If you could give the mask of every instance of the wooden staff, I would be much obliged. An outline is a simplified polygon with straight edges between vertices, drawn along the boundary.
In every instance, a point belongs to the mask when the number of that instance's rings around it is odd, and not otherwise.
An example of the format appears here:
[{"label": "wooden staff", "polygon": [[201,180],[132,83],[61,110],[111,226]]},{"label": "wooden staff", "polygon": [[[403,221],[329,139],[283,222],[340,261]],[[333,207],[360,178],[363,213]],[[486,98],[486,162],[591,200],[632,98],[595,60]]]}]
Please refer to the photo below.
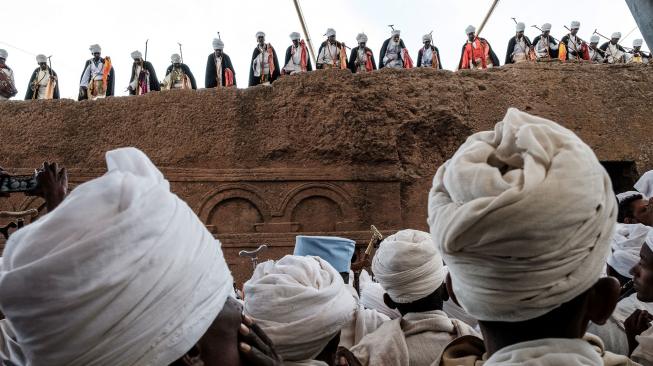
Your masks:
[{"label": "wooden staff", "polygon": [[310,53],[312,57],[314,63],[317,64],[317,55],[315,54],[311,38],[310,37],[303,14],[299,2],[299,0],[293,0],[294,4],[305,37],[308,44]]},{"label": "wooden staff", "polygon": [[478,37],[482,31],[485,26],[491,15],[495,9],[499,1],[500,0],[494,0],[490,8],[482,22],[478,29],[477,33],[476,31],[476,36]]}]

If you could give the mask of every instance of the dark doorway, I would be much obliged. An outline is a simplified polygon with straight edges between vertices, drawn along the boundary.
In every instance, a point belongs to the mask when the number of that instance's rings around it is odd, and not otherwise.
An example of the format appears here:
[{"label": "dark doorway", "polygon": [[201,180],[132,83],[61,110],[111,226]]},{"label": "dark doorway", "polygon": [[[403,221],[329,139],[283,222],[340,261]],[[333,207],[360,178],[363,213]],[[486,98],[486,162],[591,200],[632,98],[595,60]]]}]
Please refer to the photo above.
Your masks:
[{"label": "dark doorway", "polygon": [[601,163],[608,173],[611,179],[614,192],[617,193],[633,190],[633,186],[639,177],[636,166],[635,161],[601,161]]}]

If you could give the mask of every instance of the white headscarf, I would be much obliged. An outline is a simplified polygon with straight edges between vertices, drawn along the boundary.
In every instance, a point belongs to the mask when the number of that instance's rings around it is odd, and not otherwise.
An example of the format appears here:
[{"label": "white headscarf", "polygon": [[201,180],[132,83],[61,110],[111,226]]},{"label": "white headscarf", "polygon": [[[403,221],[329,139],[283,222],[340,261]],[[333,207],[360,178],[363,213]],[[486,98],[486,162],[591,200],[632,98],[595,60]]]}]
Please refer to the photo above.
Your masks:
[{"label": "white headscarf", "polygon": [[611,38],[614,39],[614,38],[619,39],[621,38],[621,33],[619,32],[614,32],[613,34],[612,32]]},{"label": "white headscarf", "polygon": [[331,28],[328,28],[325,34],[326,37],[335,36],[336,34],[336,33],[335,29]]},{"label": "white headscarf", "polygon": [[616,224],[615,232],[612,239],[611,244],[612,251],[607,259],[607,263],[616,271],[621,275],[628,278],[632,278],[632,275],[629,273],[632,268],[640,259],[640,251],[651,228],[641,224],[620,224]]},{"label": "white headscarf", "polygon": [[634,39],[633,42],[633,47],[641,47],[643,44],[643,39]]},{"label": "white headscarf", "polygon": [[53,211],[12,235],[5,249],[0,276],[0,305],[30,365],[96,366],[101,365],[168,365],[185,354],[203,335],[221,310],[228,296],[233,293],[233,280],[223,256],[220,243],[213,237],[188,205],[171,192],[168,181],[142,152],[134,148],[122,148],[106,153],[108,172],[101,177],[80,185]]},{"label": "white headscarf", "polygon": [[175,53],[171,55],[171,63],[181,63],[181,57],[180,55]]},{"label": "white headscarf", "polygon": [[301,36],[300,33],[296,32],[291,32],[289,36],[291,40],[300,40]]},{"label": "white headscarf", "polygon": [[136,60],[138,59],[142,59],[142,53],[140,51],[136,50],[137,51],[133,51],[131,54],[132,59]]},{"label": "white headscarf", "polygon": [[543,32],[548,31],[550,31],[552,27],[553,26],[549,23],[544,23],[546,24],[543,24],[541,28]]},{"label": "white headscarf", "polygon": [[45,55],[41,54],[40,54],[36,56],[36,59],[37,63],[43,63],[47,62],[47,57]]},{"label": "white headscarf", "polygon": [[224,48],[224,43],[221,39],[215,38],[214,38],[212,42],[213,49],[215,50],[220,49],[218,50],[223,50]]},{"label": "white headscarf", "polygon": [[90,46],[89,49],[91,52],[92,53],[99,53],[101,52],[101,48],[100,45],[96,44],[94,44]]},{"label": "white headscarf", "polygon": [[327,262],[319,257],[287,255],[278,261],[268,261],[258,265],[251,279],[244,284],[245,302],[245,313],[253,317],[273,342],[277,350],[285,361],[300,361],[312,359],[318,355],[332,338],[340,331],[343,326],[351,322],[357,307],[357,302],[347,288],[340,274]]},{"label": "white headscarf", "polygon": [[635,183],[634,188],[639,192],[645,197],[653,197],[653,169],[652,171],[648,171],[641,176],[639,180]]},{"label": "white headscarf", "polygon": [[367,35],[363,33],[359,33],[356,37],[356,41],[359,43],[366,42],[368,41],[368,39]]},{"label": "white headscarf", "polygon": [[476,29],[474,26],[470,25],[465,29],[465,31],[467,35],[471,33],[475,33]]},{"label": "white headscarf", "polygon": [[423,298],[431,294],[443,284],[447,273],[440,255],[429,233],[415,230],[407,229],[385,238],[381,243],[373,259],[372,268],[375,277],[388,294],[392,300],[398,303],[409,303]]},{"label": "white headscarf", "polygon": [[385,291],[379,283],[373,281],[369,274],[366,270],[362,270],[359,278],[360,298],[360,303],[364,308],[375,310],[387,316],[391,319],[399,318],[401,314],[398,310],[389,308],[384,302],[383,297]]},{"label": "white headscarf", "polygon": [[617,213],[616,205],[609,176],[591,149],[573,133],[554,122],[510,108],[502,121],[496,124],[494,131],[479,132],[469,137],[452,158],[437,170],[429,196],[429,223],[434,242],[438,245],[451,275],[455,294],[465,310],[480,321],[523,321],[539,317],[584,292],[596,282],[604,266]]},{"label": "white headscarf", "polygon": [[526,26],[525,27],[525,23],[521,22],[520,22],[516,24],[516,32],[522,32],[524,31]]}]

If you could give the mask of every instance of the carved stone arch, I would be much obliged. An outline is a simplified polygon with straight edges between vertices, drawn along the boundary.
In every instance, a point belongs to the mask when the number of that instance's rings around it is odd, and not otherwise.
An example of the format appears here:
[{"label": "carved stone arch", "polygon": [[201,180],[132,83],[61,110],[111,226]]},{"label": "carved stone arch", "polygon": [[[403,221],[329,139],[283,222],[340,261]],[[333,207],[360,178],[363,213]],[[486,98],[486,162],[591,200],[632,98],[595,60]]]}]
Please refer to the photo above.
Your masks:
[{"label": "carved stone arch", "polygon": [[283,216],[298,225],[299,232],[326,232],[337,231],[343,221],[352,219],[356,216],[351,199],[347,193],[339,187],[332,184],[324,183],[309,183],[297,187],[288,193],[283,202],[281,212]]},{"label": "carved stone arch", "polygon": [[336,185],[328,183],[306,183],[294,188],[286,194],[280,206],[280,210],[274,215],[285,216],[290,214],[297,204],[306,198],[313,196],[320,196],[325,197],[337,203],[344,216],[352,218],[357,215],[355,215],[352,199],[346,191],[340,187]]},{"label": "carved stone arch", "polygon": [[254,232],[256,225],[269,221],[270,217],[270,210],[268,205],[258,190],[251,185],[234,183],[222,185],[216,190],[204,197],[198,211],[198,215],[205,224],[211,226],[216,233],[239,233]]}]

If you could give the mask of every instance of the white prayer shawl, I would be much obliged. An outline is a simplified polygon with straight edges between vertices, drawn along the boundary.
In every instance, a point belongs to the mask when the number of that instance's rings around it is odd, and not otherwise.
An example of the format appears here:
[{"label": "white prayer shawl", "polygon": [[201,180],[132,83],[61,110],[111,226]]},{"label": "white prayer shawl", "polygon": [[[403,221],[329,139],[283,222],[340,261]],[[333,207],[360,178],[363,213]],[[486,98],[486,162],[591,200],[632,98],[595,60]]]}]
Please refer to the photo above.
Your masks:
[{"label": "white prayer shawl", "polygon": [[20,346],[16,341],[16,337],[15,333],[7,319],[2,319],[0,322],[0,361],[2,365],[15,366],[22,366],[27,365],[27,361]]},{"label": "white prayer shawl", "polygon": [[494,131],[479,132],[469,137],[453,156],[437,170],[429,196],[428,220],[433,238],[448,266],[457,299],[467,313],[479,320],[496,321],[523,321],[541,316],[582,293],[595,283],[604,267],[615,222],[617,208],[609,177],[591,149],[572,132],[553,122],[510,108],[503,121],[496,124]]},{"label": "white prayer shawl", "polygon": [[591,339],[592,343],[584,339],[571,339],[550,338],[518,343],[501,349],[495,352],[482,366],[515,366],[519,365],[538,366],[551,366],[555,365],[574,366],[598,366],[602,365],[611,366],[622,366],[637,365],[625,356],[617,355],[603,351],[601,342],[597,339]]},{"label": "white prayer shawl", "polygon": [[190,207],[171,192],[168,181],[142,152],[134,148],[123,148],[108,152],[106,156],[108,171],[105,175],[76,187],[58,207],[37,221],[14,233],[7,242],[0,274],[0,305],[30,366],[167,365],[184,355],[205,333],[233,291],[233,280],[223,256],[220,243],[209,232]]},{"label": "white prayer shawl", "polygon": [[636,347],[631,356],[633,360],[640,363],[645,366],[653,366],[653,325],[640,335],[635,337],[638,342],[640,344]]},{"label": "white prayer shawl", "polygon": [[524,37],[520,37],[522,38],[517,39],[515,43],[512,54],[513,62],[518,63],[526,61],[528,50],[525,39]]},{"label": "white prayer shawl", "polygon": [[[13,85],[15,86],[15,83],[13,70],[11,70],[7,68],[0,68],[0,72],[3,72],[8,77],[12,84]],[[8,100],[8,98],[1,96],[0,95],[0,100]]]},{"label": "white prayer shawl", "polygon": [[367,57],[366,48],[364,47],[359,46],[357,50],[357,60],[356,58],[357,64],[357,71],[360,72],[365,72],[367,71],[365,66],[367,61]]},{"label": "white prayer shawl", "polygon": [[[536,55],[538,59],[543,58],[549,58],[549,54],[547,50],[557,50],[559,46],[558,44],[554,44],[552,39],[549,35],[549,38],[541,36],[539,40],[535,46]],[[548,46],[546,45],[548,41]]]},{"label": "white prayer shawl", "polygon": [[[581,51],[581,47],[582,43],[578,37],[571,34],[569,34],[569,36],[567,46],[567,50],[576,52],[579,55],[576,57],[581,58],[582,56]],[[573,59],[575,57],[570,55],[569,53],[569,57]]]},{"label": "white prayer shawl", "polygon": [[134,76],[133,74],[133,79],[131,80],[129,85],[133,90],[138,91],[139,81],[140,74],[143,69],[143,68],[140,64],[136,64],[135,69]]},{"label": "white prayer shawl", "polygon": [[462,321],[470,326],[475,329],[479,329],[478,321],[467,313],[466,313],[464,309],[457,305],[452,299],[449,299],[443,303],[443,310],[450,318],[455,319]]},{"label": "white prayer shawl", "polygon": [[181,68],[182,67],[177,67],[173,66],[171,71],[164,79],[162,83],[162,88],[167,90],[174,89],[191,89],[192,87],[190,81]]},{"label": "white prayer shawl", "polygon": [[278,352],[285,361],[304,361],[314,359],[340,330],[354,319],[357,306],[356,300],[350,293],[341,276],[329,263],[318,257],[288,255],[277,261],[267,261],[258,265],[251,279],[244,284],[245,303],[244,312],[256,320],[259,325],[273,342]]},{"label": "white prayer shawl", "polygon": [[364,306],[365,308],[375,310],[387,316],[391,319],[395,319],[401,316],[400,312],[396,309],[392,309],[387,306],[384,301],[383,298],[385,291],[379,283],[373,281],[366,270],[362,270],[359,278],[360,298],[360,304]]},{"label": "white prayer shawl", "polygon": [[597,336],[602,339],[605,345],[605,349],[611,352],[619,354],[628,354],[629,350],[624,325],[625,320],[637,310],[645,310],[653,314],[653,303],[647,303],[639,300],[636,293],[620,301],[617,305],[615,310],[604,326],[600,326],[592,323],[588,329],[588,332]]},{"label": "white prayer shawl", "polygon": [[359,304],[355,313],[354,318],[341,329],[341,333],[339,345],[349,349],[357,344],[367,335],[377,330],[383,323],[390,321],[389,317],[373,309],[366,309],[363,305]]},{"label": "white prayer shawl", "polygon": [[646,238],[650,231],[650,227],[640,224],[624,224],[616,223],[615,232],[611,241],[611,247],[612,251],[609,256],[607,262],[611,267],[621,275],[628,278],[632,278],[630,271],[640,259],[641,246],[645,243]]},{"label": "white prayer shawl", "polygon": [[639,192],[645,197],[653,197],[653,171],[648,171],[642,175],[639,180],[635,183],[634,188]]},{"label": "white prayer shawl", "polygon": [[394,39],[390,39],[383,59],[384,67],[393,68],[403,68],[403,62],[400,56],[401,49],[400,46],[400,41],[394,41]]},{"label": "white prayer shawl", "polygon": [[291,56],[287,64],[284,68],[285,71],[292,75],[293,74],[302,72],[301,63],[301,48],[297,47],[293,44],[291,47]]},{"label": "white prayer shawl", "polygon": [[[223,64],[222,66],[223,61],[223,57],[221,56],[219,57],[214,54],[214,59],[216,67],[216,75],[217,87],[220,88],[223,86],[222,80],[223,70]],[[260,78],[260,72],[259,70],[259,75],[256,76]],[[268,66],[268,73],[269,71],[269,64]],[[262,57],[264,56],[259,55]]]},{"label": "white prayer shawl", "polygon": [[433,56],[433,51],[430,46],[428,47],[424,47],[422,53],[421,65],[417,66],[424,67],[432,67],[432,63],[434,55]]},{"label": "white prayer shawl", "polygon": [[48,69],[44,70],[40,69],[39,70],[36,77],[36,81],[38,86],[38,90],[37,99],[46,99],[47,93],[47,86],[50,80],[50,73]]},{"label": "white prayer shawl", "polygon": [[436,310],[422,313],[409,313],[402,317],[384,323],[379,329],[363,338],[351,351],[364,366],[382,365],[405,366],[429,366],[438,359],[442,351],[447,344],[456,338],[465,335],[479,336],[473,329],[466,324],[458,320],[448,318],[444,312]]},{"label": "white prayer shawl", "polygon": [[325,46],[322,49],[317,59],[318,64],[333,65],[340,66],[340,60],[339,56],[340,52],[335,43],[333,44],[327,41]]},{"label": "white prayer shawl", "polygon": [[259,77],[263,74],[264,75],[269,75],[270,71],[269,64],[269,55],[267,50],[267,46],[262,47],[258,46],[260,52],[254,59],[252,63],[253,72],[255,77]]},{"label": "white prayer shawl", "polygon": [[606,57],[609,64],[620,63],[624,62],[624,52],[621,51],[618,47],[618,45],[614,45],[610,42],[605,52],[605,59]]},{"label": "white prayer shawl", "polygon": [[602,63],[604,62],[604,58],[602,52],[601,54],[601,50],[597,48],[595,49],[591,47],[589,47],[589,52],[590,60],[594,63]]},{"label": "white prayer shawl", "polygon": [[96,64],[92,59],[89,65],[85,69],[83,75],[80,85],[82,87],[88,87],[90,82],[94,80],[102,80],[103,76],[103,71],[104,65],[101,58]]}]

